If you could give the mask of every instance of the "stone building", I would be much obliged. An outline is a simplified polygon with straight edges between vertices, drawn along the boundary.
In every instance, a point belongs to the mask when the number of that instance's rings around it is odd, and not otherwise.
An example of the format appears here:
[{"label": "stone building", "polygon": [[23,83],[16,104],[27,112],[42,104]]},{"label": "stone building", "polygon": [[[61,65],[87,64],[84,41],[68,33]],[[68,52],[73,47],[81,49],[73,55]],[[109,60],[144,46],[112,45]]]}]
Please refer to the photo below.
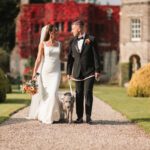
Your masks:
[{"label": "stone building", "polygon": [[88,0],[77,2],[70,0],[53,1],[50,3],[32,3],[32,0],[22,0],[20,7],[20,12],[16,20],[16,45],[12,53],[11,58],[11,72],[12,72],[18,75],[19,73],[22,77],[26,65],[31,57],[35,59],[38,49],[38,45],[40,37],[41,28],[45,25],[50,23],[56,25],[58,29],[59,33],[58,40],[62,42],[63,46],[63,55],[62,68],[62,72],[65,72],[68,46],[68,43],[72,35],[70,32],[71,28],[71,24],[74,20],[79,18],[83,19],[86,23],[86,28],[87,32],[95,36],[97,40],[101,67],[101,71],[110,79],[116,72],[117,66],[119,58],[119,15],[120,7],[118,6],[104,5],[104,6],[97,4],[91,2],[93,1]]},{"label": "stone building", "polygon": [[120,70],[121,68],[120,75],[120,84],[122,84],[128,81],[131,77],[134,72],[139,68],[150,61],[150,0],[122,0],[122,4],[120,14]]}]

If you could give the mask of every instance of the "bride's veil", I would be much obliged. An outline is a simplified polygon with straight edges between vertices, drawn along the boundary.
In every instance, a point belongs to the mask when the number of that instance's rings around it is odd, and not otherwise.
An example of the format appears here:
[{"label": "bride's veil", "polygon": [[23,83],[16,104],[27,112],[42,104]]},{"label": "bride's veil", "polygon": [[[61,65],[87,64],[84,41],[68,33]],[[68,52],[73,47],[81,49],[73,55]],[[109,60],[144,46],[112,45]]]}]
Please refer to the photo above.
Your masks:
[{"label": "bride's veil", "polygon": [[[42,29],[41,31],[40,42],[43,42],[45,37],[47,25],[45,25]],[[41,72],[42,65],[43,63],[43,58],[42,60],[39,67],[37,72]]]},{"label": "bride's veil", "polygon": [[[31,104],[30,107],[29,114],[27,118],[30,119],[37,119],[38,110],[39,106],[41,100],[44,100],[45,93],[44,92],[42,81],[41,74],[42,69],[44,58],[42,58],[40,65],[37,71],[39,74],[40,72],[40,74],[37,78],[38,88],[38,92],[32,96]],[[40,42],[43,42],[44,40],[45,35],[46,31],[46,29],[47,25],[43,27],[41,31]]]}]

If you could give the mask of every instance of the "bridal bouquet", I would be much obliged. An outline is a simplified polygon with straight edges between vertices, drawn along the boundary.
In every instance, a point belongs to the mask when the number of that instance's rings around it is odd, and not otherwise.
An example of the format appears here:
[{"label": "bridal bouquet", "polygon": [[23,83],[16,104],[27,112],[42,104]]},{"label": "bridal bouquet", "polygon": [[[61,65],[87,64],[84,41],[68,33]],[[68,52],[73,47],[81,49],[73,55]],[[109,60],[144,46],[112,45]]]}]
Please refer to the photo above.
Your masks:
[{"label": "bridal bouquet", "polygon": [[32,95],[36,94],[38,89],[38,85],[36,80],[30,80],[24,83],[22,89],[23,87],[22,91],[23,89],[23,92],[28,93]]}]

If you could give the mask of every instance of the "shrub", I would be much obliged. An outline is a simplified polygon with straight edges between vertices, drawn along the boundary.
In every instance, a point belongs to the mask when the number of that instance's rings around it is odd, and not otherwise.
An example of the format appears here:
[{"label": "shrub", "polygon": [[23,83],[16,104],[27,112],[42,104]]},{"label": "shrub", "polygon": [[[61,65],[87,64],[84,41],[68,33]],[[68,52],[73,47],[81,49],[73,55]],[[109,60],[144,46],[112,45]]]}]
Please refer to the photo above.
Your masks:
[{"label": "shrub", "polygon": [[6,98],[6,90],[4,89],[0,89],[0,103],[3,102],[5,102]]},{"label": "shrub", "polygon": [[12,91],[12,89],[10,81],[8,78],[9,77],[4,78],[6,79],[6,91],[7,93],[11,93]]},{"label": "shrub", "polygon": [[129,96],[140,97],[149,97],[150,95],[150,64],[148,64],[144,66],[138,70],[133,74],[128,86],[127,92]]},{"label": "shrub", "polygon": [[9,80],[6,76],[1,68],[0,69],[0,102],[4,102],[6,98],[6,93],[8,93],[12,92],[11,84],[10,84]]},{"label": "shrub", "polygon": [[7,84],[5,78],[6,80],[6,78],[3,71],[2,70],[1,68],[0,70],[0,102],[4,102],[6,98],[6,90]]},{"label": "shrub", "polygon": [[0,49],[0,68],[4,70],[4,72],[9,72],[9,55],[6,51],[1,48]]}]

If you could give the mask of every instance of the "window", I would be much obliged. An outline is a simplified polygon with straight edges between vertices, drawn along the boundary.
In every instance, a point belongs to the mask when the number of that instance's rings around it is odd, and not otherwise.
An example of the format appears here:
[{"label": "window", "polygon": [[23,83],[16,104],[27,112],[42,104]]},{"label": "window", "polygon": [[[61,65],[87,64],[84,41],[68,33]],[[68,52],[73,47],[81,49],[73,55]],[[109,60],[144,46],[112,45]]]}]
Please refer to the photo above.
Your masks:
[{"label": "window", "polygon": [[65,71],[65,65],[62,61],[61,64],[61,71]]},{"label": "window", "polygon": [[141,39],[141,20],[139,19],[132,19],[131,22],[131,40],[134,41],[140,41]]},{"label": "window", "polygon": [[103,54],[99,53],[100,65],[100,70],[103,71],[104,69],[104,54],[102,53]]},{"label": "window", "polygon": [[95,24],[95,34],[98,36],[100,36],[101,32],[101,28],[102,29],[100,25],[101,24]]},{"label": "window", "polygon": [[95,24],[95,32],[98,36],[99,34],[99,25],[97,24]]},{"label": "window", "polygon": [[59,24],[60,23],[56,22],[55,25],[58,31],[59,31]]},{"label": "window", "polygon": [[63,30],[64,32],[64,21],[63,23],[62,21],[60,26],[62,27],[60,27],[62,32]]},{"label": "window", "polygon": [[36,17],[35,16],[35,12],[32,12],[31,15],[32,18]]},{"label": "window", "polygon": [[107,16],[108,20],[111,20],[112,18],[113,11],[110,7],[107,11]]},{"label": "window", "polygon": [[59,32],[65,31],[64,30],[64,22],[56,22],[55,25]]},{"label": "window", "polygon": [[35,33],[39,32],[39,24],[35,24],[34,28],[34,32],[37,32]]},{"label": "window", "polygon": [[72,22],[70,22],[72,21],[68,22],[68,32],[71,32],[71,28]]},{"label": "window", "polygon": [[41,26],[42,27],[44,27],[44,23],[42,21]]}]

